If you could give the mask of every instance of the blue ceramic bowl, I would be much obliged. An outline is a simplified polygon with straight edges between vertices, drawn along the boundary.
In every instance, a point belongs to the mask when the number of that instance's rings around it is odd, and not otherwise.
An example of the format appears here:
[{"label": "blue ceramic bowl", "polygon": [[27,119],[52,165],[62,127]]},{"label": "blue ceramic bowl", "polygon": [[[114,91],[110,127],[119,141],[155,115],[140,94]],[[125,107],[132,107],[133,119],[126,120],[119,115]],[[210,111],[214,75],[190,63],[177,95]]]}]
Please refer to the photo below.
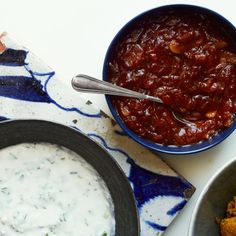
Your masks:
[{"label": "blue ceramic bowl", "polygon": [[[236,41],[236,28],[226,19],[217,13],[211,10],[197,6],[189,5],[185,5],[180,4],[176,5],[168,5],[156,8],[145,12],[137,16],[128,22],[117,34],[112,41],[107,51],[104,62],[103,69],[103,80],[108,81],[108,64],[112,56],[115,47],[118,43],[120,39],[124,37],[128,33],[136,26],[137,22],[141,22],[143,20],[156,14],[172,11],[176,11],[186,9],[191,12],[192,11],[206,14],[214,20],[222,31],[233,41]],[[106,100],[110,110],[113,116],[124,132],[128,135],[134,140],[144,146],[152,150],[159,152],[173,154],[189,154],[199,152],[210,148],[216,145],[222,141],[226,138],[235,130],[236,126],[236,118],[232,125],[228,128],[223,130],[213,137],[205,141],[198,143],[190,145],[179,146],[169,145],[164,145],[160,144],[144,139],[137,135],[128,128],[123,122],[113,105],[109,96],[106,96]]]}]

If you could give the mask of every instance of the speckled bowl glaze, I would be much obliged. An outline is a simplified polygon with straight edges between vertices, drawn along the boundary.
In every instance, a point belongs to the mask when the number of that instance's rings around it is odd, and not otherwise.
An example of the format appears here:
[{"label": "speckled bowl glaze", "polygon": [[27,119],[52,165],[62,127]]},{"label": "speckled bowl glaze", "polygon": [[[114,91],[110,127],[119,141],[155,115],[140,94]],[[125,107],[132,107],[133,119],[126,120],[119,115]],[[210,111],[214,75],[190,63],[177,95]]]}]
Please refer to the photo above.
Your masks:
[{"label": "speckled bowl glaze", "polygon": [[[189,5],[168,5],[156,8],[143,13],[137,16],[128,22],[117,34],[112,41],[107,51],[104,62],[103,69],[103,80],[108,81],[107,71],[108,73],[108,64],[113,53],[115,47],[121,38],[129,32],[135,27],[136,23],[142,21],[147,18],[151,16],[160,12],[167,11],[176,11],[186,9],[190,12],[193,11],[198,11],[206,14],[213,18],[217,23],[221,29],[227,34],[232,41],[236,41],[236,30],[234,26],[226,19],[222,16],[215,12],[211,10],[197,6]],[[213,137],[205,141],[201,142],[191,145],[180,146],[168,145],[164,145],[153,142],[142,138],[137,135],[133,132],[125,125],[115,109],[111,101],[109,96],[106,96],[106,100],[110,110],[114,118],[124,131],[128,135],[137,142],[146,147],[154,151],[172,154],[189,154],[199,152],[210,148],[220,143],[226,138],[235,130],[236,126],[236,119],[234,122],[229,128],[223,130]]]},{"label": "speckled bowl glaze", "polygon": [[95,168],[105,182],[109,190],[114,203],[116,228],[115,231],[115,236],[123,236],[127,235],[132,236],[139,236],[140,234],[139,220],[134,195],[127,179],[123,172],[109,153],[98,144],[77,130],[58,124],[50,122],[37,120],[17,120],[13,121],[6,121],[1,123],[0,128],[0,137],[1,135],[0,149],[20,143],[41,143],[39,142],[55,144],[65,147],[73,151],[79,155]]},{"label": "speckled bowl glaze", "polygon": [[191,219],[189,230],[189,236],[213,236],[220,235],[219,231],[219,227],[216,223],[216,218],[221,219],[225,217],[227,204],[232,200],[233,196],[236,196],[236,159],[228,163],[217,172],[211,179],[200,195]]}]

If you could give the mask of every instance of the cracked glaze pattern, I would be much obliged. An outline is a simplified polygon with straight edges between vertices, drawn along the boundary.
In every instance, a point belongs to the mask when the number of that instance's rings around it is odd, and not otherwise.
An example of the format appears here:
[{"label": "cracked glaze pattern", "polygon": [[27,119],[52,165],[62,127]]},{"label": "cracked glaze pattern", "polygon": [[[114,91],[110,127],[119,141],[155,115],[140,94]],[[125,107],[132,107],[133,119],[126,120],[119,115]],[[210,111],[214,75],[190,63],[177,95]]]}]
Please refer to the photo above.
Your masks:
[{"label": "cracked glaze pattern", "polygon": [[141,232],[141,236],[152,236],[161,235],[179,212],[183,208],[194,191],[194,187],[184,179],[178,175],[157,156],[127,137],[114,122],[91,104],[90,102],[86,102],[83,98],[62,80],[56,77],[55,72],[53,71],[33,54],[25,48],[14,43],[7,35],[1,36],[0,73],[0,102],[1,108],[0,121],[7,119],[40,119],[54,121],[77,129],[83,132],[107,149],[120,165],[129,180],[134,192],[136,198],[140,216]]}]

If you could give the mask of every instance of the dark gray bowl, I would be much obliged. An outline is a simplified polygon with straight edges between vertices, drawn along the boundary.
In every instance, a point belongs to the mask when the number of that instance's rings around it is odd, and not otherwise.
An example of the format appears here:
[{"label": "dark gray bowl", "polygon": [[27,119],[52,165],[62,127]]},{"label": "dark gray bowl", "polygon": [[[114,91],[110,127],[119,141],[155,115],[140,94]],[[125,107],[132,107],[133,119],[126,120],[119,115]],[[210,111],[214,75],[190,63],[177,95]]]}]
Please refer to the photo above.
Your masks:
[{"label": "dark gray bowl", "polygon": [[115,236],[139,236],[140,232],[139,225],[139,220],[134,195],[127,179],[123,172],[106,150],[105,150],[99,145],[83,134],[74,129],[58,124],[45,121],[33,120],[18,120],[14,121],[7,121],[0,124],[0,149],[9,146],[21,143],[34,143],[43,142],[55,144],[65,147],[77,153],[82,157],[96,169],[107,185],[114,203],[116,227]]},{"label": "dark gray bowl", "polygon": [[219,227],[216,223],[216,217],[221,219],[225,217],[225,213],[228,202],[232,200],[233,196],[236,196],[236,159],[228,163],[215,174],[204,189],[199,198],[196,204],[196,207],[193,213],[189,229],[189,236],[218,236],[220,235],[219,231]]}]

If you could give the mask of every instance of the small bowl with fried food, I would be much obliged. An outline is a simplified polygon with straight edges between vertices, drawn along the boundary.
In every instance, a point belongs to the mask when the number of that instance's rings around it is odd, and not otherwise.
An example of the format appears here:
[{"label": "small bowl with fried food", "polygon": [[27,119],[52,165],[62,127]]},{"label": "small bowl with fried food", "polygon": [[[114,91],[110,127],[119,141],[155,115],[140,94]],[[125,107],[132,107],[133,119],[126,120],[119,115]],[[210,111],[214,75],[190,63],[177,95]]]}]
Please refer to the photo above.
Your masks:
[{"label": "small bowl with fried food", "polygon": [[234,196],[233,200],[230,201],[227,206],[226,213],[226,217],[222,219],[219,219],[218,222],[220,226],[221,235],[223,236],[227,236],[236,235],[236,196]]},{"label": "small bowl with fried food", "polygon": [[236,236],[236,159],[234,159],[221,168],[211,179],[201,194],[196,204],[195,210],[194,210],[190,224],[188,236]]}]

